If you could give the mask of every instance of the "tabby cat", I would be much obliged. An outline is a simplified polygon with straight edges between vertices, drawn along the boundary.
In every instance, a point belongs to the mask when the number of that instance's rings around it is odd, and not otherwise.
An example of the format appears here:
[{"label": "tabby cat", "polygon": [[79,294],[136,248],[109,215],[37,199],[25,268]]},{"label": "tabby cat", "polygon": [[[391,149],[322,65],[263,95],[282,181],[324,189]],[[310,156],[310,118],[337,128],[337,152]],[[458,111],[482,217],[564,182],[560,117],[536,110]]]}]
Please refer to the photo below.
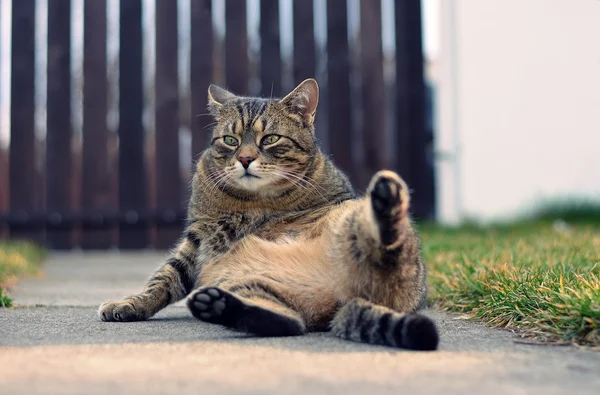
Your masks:
[{"label": "tabby cat", "polygon": [[143,292],[120,301],[111,301],[101,305],[98,314],[103,321],[134,321],[147,319],[168,305],[187,297],[187,305],[193,316],[201,320],[261,336],[288,336],[329,329],[337,336],[351,340],[418,350],[435,350],[438,345],[438,332],[432,320],[415,312],[424,306],[426,294],[426,271],[420,253],[420,242],[409,217],[409,193],[405,182],[392,171],[381,171],[374,175],[365,196],[357,196],[345,175],[320,151],[315,138],[314,120],[319,94],[318,84],[313,78],[304,81],[282,100],[241,97],[211,84],[208,91],[209,109],[216,119],[210,148],[202,153],[194,176],[186,230],[170,257],[150,278]]}]

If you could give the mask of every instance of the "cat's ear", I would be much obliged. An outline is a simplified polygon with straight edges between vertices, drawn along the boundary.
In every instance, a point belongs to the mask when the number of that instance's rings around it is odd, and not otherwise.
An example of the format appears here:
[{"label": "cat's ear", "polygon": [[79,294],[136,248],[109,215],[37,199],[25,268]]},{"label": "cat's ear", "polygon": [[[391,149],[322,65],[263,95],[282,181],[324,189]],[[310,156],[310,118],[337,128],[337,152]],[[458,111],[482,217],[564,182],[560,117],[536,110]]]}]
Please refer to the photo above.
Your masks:
[{"label": "cat's ear", "polygon": [[315,113],[317,108],[319,97],[319,88],[315,79],[306,79],[297,86],[294,90],[281,100],[281,102],[288,107],[291,112],[300,115],[310,126],[313,122]]},{"label": "cat's ear", "polygon": [[211,112],[216,116],[218,115],[220,109],[224,103],[236,97],[234,94],[228,91],[213,84],[211,84],[208,89],[208,105]]}]

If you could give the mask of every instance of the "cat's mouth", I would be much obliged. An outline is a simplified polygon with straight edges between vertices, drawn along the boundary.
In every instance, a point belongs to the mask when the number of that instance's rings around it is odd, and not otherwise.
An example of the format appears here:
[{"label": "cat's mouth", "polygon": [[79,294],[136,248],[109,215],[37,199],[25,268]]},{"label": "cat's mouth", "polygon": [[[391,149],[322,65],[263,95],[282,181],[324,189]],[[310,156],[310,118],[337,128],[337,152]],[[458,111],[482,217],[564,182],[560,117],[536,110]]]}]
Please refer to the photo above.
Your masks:
[{"label": "cat's mouth", "polygon": [[240,178],[243,179],[259,179],[262,177],[257,176],[246,171]]}]

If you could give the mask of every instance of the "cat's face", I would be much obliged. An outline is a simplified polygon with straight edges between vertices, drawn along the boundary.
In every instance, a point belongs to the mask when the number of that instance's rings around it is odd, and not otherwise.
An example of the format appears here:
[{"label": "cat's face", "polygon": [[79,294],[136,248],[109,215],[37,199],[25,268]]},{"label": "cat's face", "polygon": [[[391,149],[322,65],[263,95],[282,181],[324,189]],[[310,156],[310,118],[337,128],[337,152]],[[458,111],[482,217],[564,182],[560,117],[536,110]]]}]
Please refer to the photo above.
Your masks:
[{"label": "cat's face", "polygon": [[269,99],[240,97],[214,85],[209,86],[209,109],[216,119],[211,142],[211,159],[207,175],[218,185],[266,196],[275,195],[280,191],[294,187],[302,187],[303,179],[316,149],[313,121],[318,101],[318,85],[314,79],[304,81],[284,99]]}]

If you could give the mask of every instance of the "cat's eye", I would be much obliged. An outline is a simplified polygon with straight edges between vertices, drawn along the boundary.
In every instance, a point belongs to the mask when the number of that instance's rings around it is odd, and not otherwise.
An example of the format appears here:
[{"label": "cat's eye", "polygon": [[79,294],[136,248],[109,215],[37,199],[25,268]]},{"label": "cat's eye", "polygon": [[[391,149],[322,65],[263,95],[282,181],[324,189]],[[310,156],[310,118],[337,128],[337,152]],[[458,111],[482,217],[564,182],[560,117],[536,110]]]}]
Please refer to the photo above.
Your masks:
[{"label": "cat's eye", "polygon": [[262,145],[268,145],[272,144],[276,142],[280,139],[280,136],[276,135],[268,135],[264,137],[261,142]]},{"label": "cat's eye", "polygon": [[238,146],[239,144],[238,140],[235,138],[231,136],[225,136],[223,139],[224,143],[230,146]]}]

